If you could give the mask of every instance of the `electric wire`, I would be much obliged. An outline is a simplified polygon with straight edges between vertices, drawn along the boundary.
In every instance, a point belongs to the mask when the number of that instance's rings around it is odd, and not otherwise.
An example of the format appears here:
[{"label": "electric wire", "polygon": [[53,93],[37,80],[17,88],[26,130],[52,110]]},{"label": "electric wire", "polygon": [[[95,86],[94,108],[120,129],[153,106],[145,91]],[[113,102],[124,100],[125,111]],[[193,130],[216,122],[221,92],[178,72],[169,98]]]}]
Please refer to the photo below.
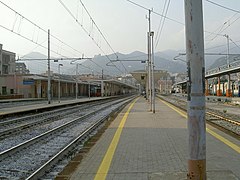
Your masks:
[{"label": "electric wire", "polygon": [[[152,10],[151,11],[151,12],[157,15],[165,18],[176,23],[183,25],[185,25],[185,24],[181,22],[176,20],[163,15],[164,14],[161,14]],[[130,0],[125,0],[135,5],[148,11],[150,10],[150,9],[143,6]]]},{"label": "electric wire", "polygon": [[[48,33],[48,31],[44,29],[32,21],[21,14],[3,2],[1,0],[0,3],[12,11],[16,14],[22,18],[20,19],[24,19],[36,27],[40,30],[46,33]],[[50,34],[50,36],[57,40],[61,43],[70,48],[76,52],[81,53],[79,54],[83,54],[81,52],[69,45],[63,41],[59,38],[54,35]],[[16,23],[15,21],[14,24]]]},{"label": "electric wire", "polygon": [[169,0],[167,6],[165,13],[165,15],[163,16],[165,16],[163,20],[162,27],[161,25],[160,33],[158,35],[157,40],[155,45],[155,49],[156,49],[160,39],[160,35],[161,36],[165,21],[166,18],[165,18],[167,14],[169,8],[170,2],[170,0]]},{"label": "electric wire", "polygon": [[209,0],[205,0],[208,2],[220,7],[231,11],[233,12],[240,13],[240,11],[238,10],[233,9],[222,5]]},{"label": "electric wire", "polygon": [[[161,27],[163,17],[161,17],[160,20],[157,32],[155,39],[156,42],[160,29],[160,25]],[[162,14],[164,14],[166,6],[167,0],[164,1],[164,6],[162,12]]]},{"label": "electric wire", "polygon": [[[88,32],[85,27],[81,24],[80,23],[75,17],[73,14],[68,8],[62,1],[63,0],[58,0],[64,8],[74,20],[83,30],[88,36],[90,36]],[[95,44],[101,51],[109,61],[112,65],[113,64],[113,66],[117,69],[122,73],[124,73],[119,68],[111,62],[111,60],[107,54],[106,56],[106,54],[103,50],[95,40],[95,39],[91,37],[92,40]]]},{"label": "electric wire", "polygon": [[[26,40],[27,40],[35,44],[36,44],[41,47],[45,49],[49,49],[47,47],[43,46],[43,45],[36,42],[31,39],[20,34],[16,32],[15,32],[8,28],[0,24],[0,27],[12,33],[14,33],[14,34],[19,36],[25,39]],[[55,51],[50,49],[50,51],[54,53],[63,57],[67,57],[66,58],[68,57],[64,56],[61,54]]]},{"label": "electric wire", "polygon": [[[107,40],[105,36],[99,28],[94,20],[90,14],[86,7],[82,1],[83,0],[79,0],[85,10],[90,18],[90,19],[97,29],[100,34],[103,38],[112,51],[115,55],[118,60],[118,56],[111,45],[110,44],[108,40]],[[121,63],[124,68],[126,73],[128,73],[127,69],[126,68],[122,62]]]},{"label": "electric wire", "polygon": [[230,37],[229,39],[234,45],[240,49],[240,46],[234,42]]}]

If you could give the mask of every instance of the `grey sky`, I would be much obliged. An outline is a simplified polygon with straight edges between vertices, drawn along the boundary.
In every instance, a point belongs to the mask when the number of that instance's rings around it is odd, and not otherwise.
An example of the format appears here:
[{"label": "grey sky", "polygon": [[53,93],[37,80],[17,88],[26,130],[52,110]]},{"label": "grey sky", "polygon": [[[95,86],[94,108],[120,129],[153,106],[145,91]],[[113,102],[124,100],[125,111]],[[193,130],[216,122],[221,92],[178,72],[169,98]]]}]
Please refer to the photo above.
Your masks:
[{"label": "grey sky", "polygon": [[[129,53],[136,50],[146,52],[146,41],[147,21],[146,17],[147,11],[136,6],[125,0],[82,0],[94,20],[112,47],[114,51],[124,53]],[[91,57],[97,54],[103,54],[103,52],[96,46],[92,40],[74,20],[64,8],[58,0],[23,0],[0,0],[2,1],[44,29],[50,29],[52,34],[79,51],[77,52],[53,39],[51,41],[51,49],[62,55],[70,57],[79,56],[83,53],[87,56]],[[228,34],[232,40],[236,42],[240,47],[240,35],[239,31],[240,27],[240,15],[228,10],[221,8],[203,0],[204,14],[204,26],[206,31],[213,32],[219,27],[223,29],[229,26],[222,34]],[[46,47],[47,45],[47,35],[33,26],[25,20],[21,18],[1,4],[0,5],[0,24]],[[184,32],[184,26],[175,22],[166,19],[160,39],[156,51],[162,51],[168,49],[183,50],[185,45]],[[38,51],[47,55],[47,50],[36,45],[0,27],[0,43],[4,45],[3,48],[14,52],[21,56],[33,51]],[[92,28],[92,23],[78,0],[61,0],[70,9],[73,14],[83,26],[98,43],[102,50],[107,54],[114,53],[97,32],[96,28]],[[180,22],[184,23],[184,11],[183,0],[171,0],[167,16]],[[135,0],[135,2],[147,8],[153,8],[154,11],[162,13],[165,0]],[[206,33],[206,48],[222,45],[226,44],[226,38],[219,36],[209,43],[214,36]],[[215,2],[240,11],[240,0],[212,0]],[[152,14],[152,29],[156,32],[158,28],[161,17],[156,15]],[[51,52],[52,56],[56,57],[61,56]]]}]

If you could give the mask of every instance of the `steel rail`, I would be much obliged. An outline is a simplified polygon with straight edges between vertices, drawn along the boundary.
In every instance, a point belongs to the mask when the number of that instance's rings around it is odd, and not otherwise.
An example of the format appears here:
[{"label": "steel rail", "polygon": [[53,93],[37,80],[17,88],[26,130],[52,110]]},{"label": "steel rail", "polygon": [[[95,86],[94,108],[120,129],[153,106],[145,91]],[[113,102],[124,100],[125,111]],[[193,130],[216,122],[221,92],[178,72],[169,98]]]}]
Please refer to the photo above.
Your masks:
[{"label": "steel rail", "polygon": [[224,117],[211,112],[206,112],[208,115],[213,116],[221,120],[223,120],[227,122],[231,123],[235,125],[240,126],[240,122],[238,121],[229,119]]},{"label": "steel rail", "polygon": [[[44,138],[61,130],[64,129],[69,126],[76,123],[76,122],[81,121],[82,121],[88,117],[97,113],[108,108],[110,106],[108,105],[107,105],[93,112],[91,112],[89,113],[74,119],[70,121],[52,129],[44,133],[26,141],[19,144],[6,150],[1,152],[0,155],[0,161],[9,156],[13,154],[18,151],[19,151]],[[116,102],[112,104],[116,104],[120,102]],[[121,100],[124,101],[125,99]]]},{"label": "steel rail", "polygon": [[114,112],[118,111],[124,107],[131,99],[129,100],[125,100],[126,102],[122,105],[113,111],[109,114],[105,116],[89,127],[82,133],[66,146],[58,153],[49,160],[43,165],[26,178],[26,180],[35,180],[39,179],[39,177],[43,176],[48,169],[49,169],[61,159],[62,159],[63,156],[67,154],[80,142],[85,139],[85,137],[89,135],[90,134],[102,124],[105,120],[106,119],[111,116]]},{"label": "steel rail", "polygon": [[[230,123],[233,125],[238,127],[239,125],[240,127],[240,122],[235,120],[232,120],[216,114],[211,112],[210,113],[208,109],[206,112],[207,115],[213,116],[217,118],[221,121],[225,122]],[[239,135],[239,134],[227,128],[222,125],[220,125],[216,123],[213,122],[215,121],[208,120],[206,117],[206,121],[215,125],[219,127],[223,128],[228,131],[237,135],[238,137]],[[159,98],[165,101],[178,108],[186,112],[187,110],[181,106],[177,105],[172,102],[168,101],[165,99],[158,96],[158,98]],[[185,101],[181,100],[179,100],[183,102]],[[186,105],[185,103],[184,105]]]},{"label": "steel rail", "polygon": [[[50,116],[43,119],[37,120],[33,122],[31,122],[27,124],[16,126],[13,128],[5,129],[4,131],[0,131],[0,137],[3,137],[9,134],[15,133],[30,127],[41,124],[45,122],[51,121],[51,119],[56,118],[64,117],[65,116],[72,113],[73,112],[66,112],[68,110],[72,110],[76,109],[76,111],[82,110],[89,107],[88,106],[95,106],[96,106],[103,103],[98,101],[96,102],[90,102],[90,104],[84,104],[87,105],[85,108],[85,106],[78,109],[80,105],[72,106],[74,107],[69,107],[61,108],[56,110],[44,112],[36,115],[31,115],[6,121],[0,122],[0,126],[6,126],[15,123],[19,123],[23,121],[28,121],[29,119],[33,119],[40,118],[46,116]],[[65,111],[66,114],[64,115],[58,115],[55,113],[59,113],[62,112]],[[103,102],[107,102],[109,101],[108,99]],[[53,115],[54,114],[56,115]]]}]

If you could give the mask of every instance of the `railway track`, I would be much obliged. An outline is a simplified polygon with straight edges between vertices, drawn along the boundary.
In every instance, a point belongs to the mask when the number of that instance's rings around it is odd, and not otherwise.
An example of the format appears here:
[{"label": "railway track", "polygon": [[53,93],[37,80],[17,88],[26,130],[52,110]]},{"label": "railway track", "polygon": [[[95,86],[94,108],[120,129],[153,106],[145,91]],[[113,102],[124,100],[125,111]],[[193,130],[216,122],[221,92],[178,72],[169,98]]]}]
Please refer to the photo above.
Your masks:
[{"label": "railway track", "polygon": [[[231,134],[234,134],[234,136],[239,138],[240,134],[240,117],[236,115],[234,115],[224,112],[219,111],[211,108],[206,105],[206,120],[207,122],[212,124],[219,128],[223,129]],[[185,111],[187,111],[187,102],[185,99],[181,98],[166,96],[159,96],[159,98]]]},{"label": "railway track", "polygon": [[109,102],[108,102],[103,105],[96,106],[97,108],[91,108],[92,110],[79,117],[74,118],[67,122],[45,132],[39,135],[20,143],[5,150],[0,152],[0,179],[37,179],[43,175],[51,167],[55,164],[61,159],[65,156],[77,146],[85,141],[89,135],[99,127],[107,117],[108,117],[114,112],[126,105],[132,99],[126,98]]},{"label": "railway track", "polygon": [[[41,113],[30,115],[25,116],[8,120],[9,119],[3,120],[1,120],[0,125],[0,140],[4,138],[9,135],[15,134],[34,126],[45,124],[51,122],[57,121],[60,119],[70,115],[73,116],[78,116],[85,113],[85,111],[89,109],[91,107],[95,107],[102,104],[104,102],[91,102],[85,104],[73,106],[74,107],[67,107]],[[104,100],[105,104],[107,102],[113,101],[108,99],[109,100]]]}]

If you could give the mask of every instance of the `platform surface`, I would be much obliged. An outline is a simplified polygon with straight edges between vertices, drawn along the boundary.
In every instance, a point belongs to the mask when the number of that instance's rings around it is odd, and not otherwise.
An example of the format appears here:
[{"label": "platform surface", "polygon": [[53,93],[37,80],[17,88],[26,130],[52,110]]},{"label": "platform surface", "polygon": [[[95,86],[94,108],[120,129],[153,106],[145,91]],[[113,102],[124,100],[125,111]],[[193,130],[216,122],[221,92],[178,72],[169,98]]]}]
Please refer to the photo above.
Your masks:
[{"label": "platform surface", "polygon": [[53,101],[51,101],[51,105],[50,103],[49,105],[47,101],[39,103],[34,104],[18,105],[20,106],[15,105],[14,107],[2,107],[0,110],[0,116],[3,115],[7,115],[9,114],[20,113],[34,110],[38,110],[46,108],[58,107],[67,105],[81,103],[85,102],[98,100],[110,98],[111,97],[92,97],[90,98],[84,98],[68,100],[63,100],[59,102],[57,100]]},{"label": "platform surface", "polygon": [[[141,97],[135,103],[129,113],[123,128],[119,136],[119,141],[115,142],[116,150],[108,148],[113,147],[111,142],[115,134],[119,129],[124,116],[129,106],[124,109],[113,122],[85,157],[72,175],[70,179],[74,180],[85,179],[83,180],[98,179],[125,180],[135,180],[180,179],[186,179],[187,171],[188,150],[187,145],[187,122],[185,112],[177,112],[158,99],[156,101],[156,114],[149,112],[149,105],[147,101]],[[212,127],[207,126],[208,131],[219,134],[220,139],[208,133],[206,134],[207,138],[207,173],[208,179],[220,180],[223,179],[240,179],[240,143],[239,141]],[[104,158],[108,160],[109,168],[103,162]],[[227,145],[223,142],[223,138],[231,143],[230,145]],[[112,152],[112,156],[107,157],[109,151]],[[235,150],[231,147],[232,144],[236,146]],[[101,166],[104,171],[99,170]],[[105,170],[106,174],[103,173]]]}]

